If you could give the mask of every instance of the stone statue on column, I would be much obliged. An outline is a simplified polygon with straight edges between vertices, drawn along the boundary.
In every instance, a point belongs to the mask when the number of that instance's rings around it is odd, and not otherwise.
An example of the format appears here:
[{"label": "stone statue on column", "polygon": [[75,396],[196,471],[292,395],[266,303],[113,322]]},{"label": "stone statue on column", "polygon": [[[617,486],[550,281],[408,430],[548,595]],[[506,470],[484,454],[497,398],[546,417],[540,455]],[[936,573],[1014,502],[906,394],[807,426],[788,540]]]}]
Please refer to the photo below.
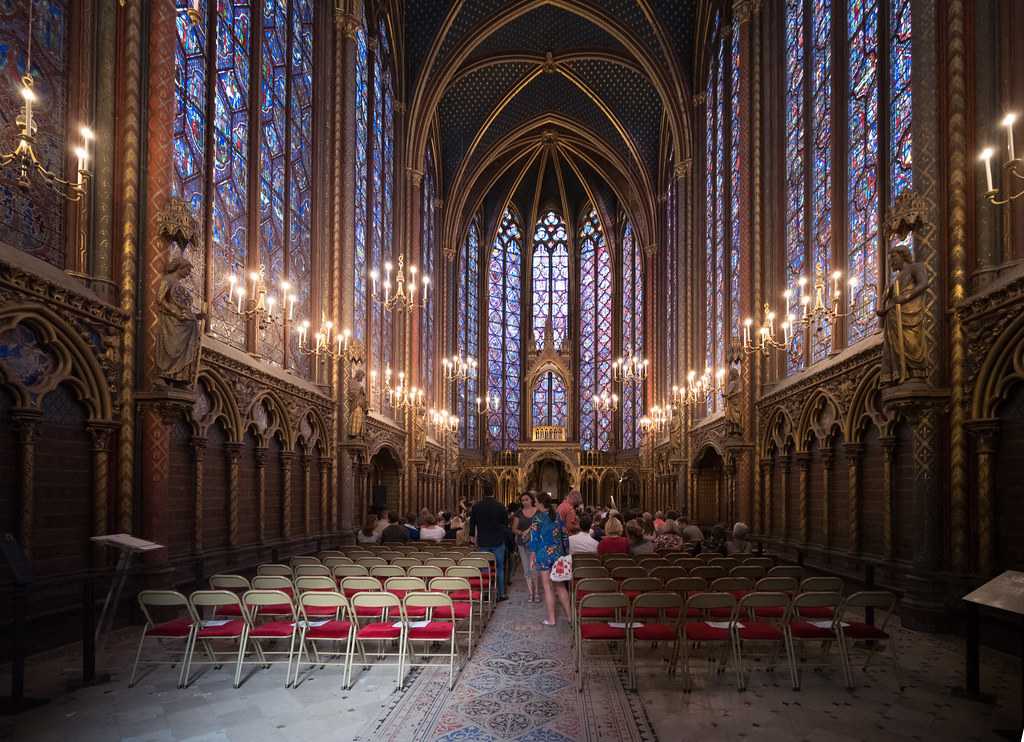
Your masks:
[{"label": "stone statue on column", "polygon": [[366,378],[363,366],[363,359],[361,348],[355,340],[348,350],[349,358],[350,379],[348,390],[348,435],[352,438],[362,438],[365,427],[365,421],[368,409],[368,396],[366,388]]}]

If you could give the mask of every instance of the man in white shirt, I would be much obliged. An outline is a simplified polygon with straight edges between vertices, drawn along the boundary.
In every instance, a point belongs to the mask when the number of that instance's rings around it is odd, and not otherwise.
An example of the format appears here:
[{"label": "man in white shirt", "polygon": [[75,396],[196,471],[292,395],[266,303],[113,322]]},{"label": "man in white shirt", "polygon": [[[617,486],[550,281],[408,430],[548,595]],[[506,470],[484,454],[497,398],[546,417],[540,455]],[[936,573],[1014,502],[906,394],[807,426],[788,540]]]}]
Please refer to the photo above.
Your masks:
[{"label": "man in white shirt", "polygon": [[570,554],[597,554],[599,542],[590,535],[591,521],[590,516],[584,515],[580,517],[580,531],[568,537]]}]

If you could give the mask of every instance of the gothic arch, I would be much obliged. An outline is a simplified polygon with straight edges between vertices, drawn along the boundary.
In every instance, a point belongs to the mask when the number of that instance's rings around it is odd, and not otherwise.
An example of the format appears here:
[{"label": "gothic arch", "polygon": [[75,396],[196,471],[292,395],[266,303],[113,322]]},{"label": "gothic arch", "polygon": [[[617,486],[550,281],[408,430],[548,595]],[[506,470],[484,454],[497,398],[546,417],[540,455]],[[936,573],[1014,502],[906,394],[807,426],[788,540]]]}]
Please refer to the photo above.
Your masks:
[{"label": "gothic arch", "polygon": [[193,425],[198,435],[205,436],[210,425],[220,418],[228,434],[230,441],[240,442],[243,434],[242,418],[230,388],[217,371],[209,368],[202,368],[198,375],[197,388],[198,396],[192,412]]},{"label": "gothic arch", "polygon": [[1006,399],[1014,385],[1024,380],[1024,315],[1021,315],[1008,325],[993,344],[981,367],[976,381],[971,411],[973,420],[996,418],[999,406]]}]

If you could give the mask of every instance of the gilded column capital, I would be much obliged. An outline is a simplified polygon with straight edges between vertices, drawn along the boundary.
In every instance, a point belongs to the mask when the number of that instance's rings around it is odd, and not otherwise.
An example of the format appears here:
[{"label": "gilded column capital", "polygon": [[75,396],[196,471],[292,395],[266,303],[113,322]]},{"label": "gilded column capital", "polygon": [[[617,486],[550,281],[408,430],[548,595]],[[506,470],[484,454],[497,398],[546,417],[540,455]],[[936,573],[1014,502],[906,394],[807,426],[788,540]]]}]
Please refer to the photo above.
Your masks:
[{"label": "gilded column capital", "polygon": [[406,111],[406,104],[402,101],[394,101],[394,112],[403,116]]},{"label": "gilded column capital", "polygon": [[355,39],[359,28],[361,27],[361,20],[356,16],[339,9],[335,14],[335,21],[338,28],[346,39]]},{"label": "gilded column capital", "polygon": [[431,204],[434,209],[440,211],[443,207],[444,203],[443,199],[435,198]]},{"label": "gilded column capital", "polygon": [[411,167],[407,167],[407,170],[410,175],[412,185],[414,189],[419,190],[421,189],[424,176],[424,171]]},{"label": "gilded column capital", "polygon": [[704,105],[706,97],[704,93],[699,93],[692,96],[693,106],[698,107]]},{"label": "gilded column capital", "polygon": [[689,177],[692,167],[692,159],[686,158],[675,164],[673,168],[673,174],[678,179]]},{"label": "gilded column capital", "polygon": [[734,0],[733,5],[733,20],[735,27],[743,24],[749,22],[753,9],[751,0]]}]

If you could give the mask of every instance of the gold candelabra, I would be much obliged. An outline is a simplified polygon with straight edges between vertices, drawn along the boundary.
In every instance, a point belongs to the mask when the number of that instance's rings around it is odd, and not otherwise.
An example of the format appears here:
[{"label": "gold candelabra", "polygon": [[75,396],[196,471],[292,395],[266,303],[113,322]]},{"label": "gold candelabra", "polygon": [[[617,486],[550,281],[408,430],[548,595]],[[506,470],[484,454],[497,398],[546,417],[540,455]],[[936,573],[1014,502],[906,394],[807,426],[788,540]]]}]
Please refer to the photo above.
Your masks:
[{"label": "gold candelabra", "polygon": [[611,394],[606,391],[599,395],[594,395],[592,399],[593,406],[596,411],[604,413],[617,411],[619,407],[619,396],[616,394]]},{"label": "gold candelabra", "polygon": [[389,260],[383,267],[383,274],[376,268],[370,271],[372,290],[372,299],[388,311],[403,310],[410,312],[414,309],[421,309],[427,306],[427,298],[430,281],[430,276],[422,275],[422,299],[418,301],[416,297],[418,268],[414,265],[409,265],[407,269],[404,264],[404,256],[400,255],[398,259],[397,268],[392,279],[392,273],[395,267]]},{"label": "gold candelabra", "polygon": [[[260,265],[258,270],[250,272],[248,276],[249,286],[247,290],[244,280],[233,274],[229,276],[229,307],[238,315],[244,318],[256,318],[260,328],[264,329],[273,324],[281,324],[286,316],[289,321],[294,318],[294,307],[297,299],[296,295],[290,292],[291,287],[288,281],[282,280],[279,285],[282,299],[279,307],[276,295],[270,294],[270,287],[266,277],[265,265]],[[305,326],[308,331],[308,321]]]},{"label": "gold candelabra", "polygon": [[470,356],[463,357],[461,354],[454,354],[449,358],[443,358],[441,362],[444,378],[448,381],[452,381],[461,383],[474,376],[475,376],[478,366],[477,360]]},{"label": "gold candelabra", "polygon": [[488,395],[483,398],[479,397],[476,397],[476,402],[477,414],[481,416],[495,412],[500,408],[500,401],[499,396],[496,394],[492,396]]},{"label": "gold candelabra", "polygon": [[767,357],[772,349],[784,349],[789,343],[792,330],[792,322],[789,316],[781,325],[783,339],[780,343],[776,338],[776,315],[766,302],[763,307],[762,321],[755,333],[753,328],[754,320],[751,316],[744,320],[742,333],[743,339],[742,349],[747,356],[758,352]]},{"label": "gold candelabra", "polygon": [[642,383],[647,377],[647,373],[649,361],[635,354],[631,356],[623,356],[615,360],[612,365],[613,381],[624,384],[635,384]]},{"label": "gold candelabra", "polygon": [[310,343],[310,324],[309,320],[303,320],[297,328],[298,340],[298,348],[300,353],[313,356],[319,359],[336,361],[342,359],[348,349],[351,331],[347,328],[338,333],[334,333],[334,323],[326,320],[321,326],[320,330],[312,336],[312,343]]},{"label": "gold candelabra", "polygon": [[[985,198],[994,205],[1003,206],[1024,196],[1024,188],[1014,193],[1012,188],[1008,187],[1008,192],[1005,198],[999,199],[1000,190],[994,183],[991,162],[996,152],[993,147],[985,147],[978,158],[985,163],[987,187]],[[1000,123],[1007,130],[1007,145],[1008,159],[1001,167],[1008,175],[1011,184],[1014,178],[1024,181],[1024,163],[1021,158],[1017,158],[1015,152],[1013,128],[1018,115],[1014,113],[1007,113]]]}]

